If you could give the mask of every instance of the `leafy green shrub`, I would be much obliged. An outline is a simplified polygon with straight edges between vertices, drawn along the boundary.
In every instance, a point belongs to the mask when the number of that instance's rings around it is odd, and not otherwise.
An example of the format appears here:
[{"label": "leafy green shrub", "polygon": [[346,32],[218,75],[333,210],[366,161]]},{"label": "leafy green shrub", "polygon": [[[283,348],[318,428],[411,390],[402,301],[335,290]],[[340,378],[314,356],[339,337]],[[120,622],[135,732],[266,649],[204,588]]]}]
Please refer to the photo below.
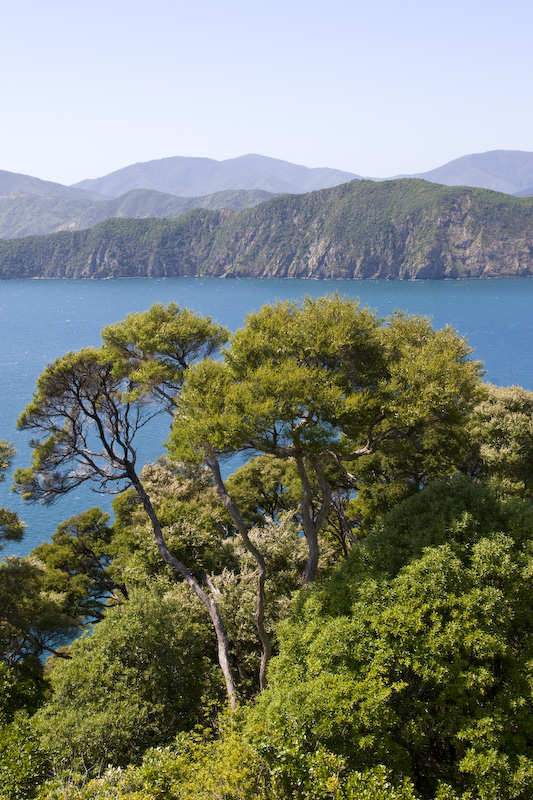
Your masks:
[{"label": "leafy green shrub", "polygon": [[203,611],[183,585],[170,591],[139,592],[123,605],[112,608],[105,619],[96,626],[92,634],[73,643],[70,660],[57,660],[51,672],[52,698],[36,715],[35,721],[44,745],[51,755],[67,764],[83,764],[87,770],[96,770],[107,764],[119,766],[138,760],[148,747],[171,741],[179,730],[187,730],[203,719],[204,699],[218,700],[220,689],[218,671],[209,656],[214,650],[210,628],[205,623]]},{"label": "leafy green shrub", "polygon": [[148,749],[140,766],[107,768],[99,777],[87,780],[81,774],[73,775],[67,774],[63,780],[59,777],[42,788],[38,800],[221,800],[266,800],[267,796],[264,791],[264,775],[258,758],[232,721],[223,722],[222,735],[214,740],[208,730],[201,733],[180,734],[172,746]]},{"label": "leafy green shrub", "polygon": [[[394,573],[380,571],[371,549],[365,555],[358,553],[326,583],[302,592],[293,618],[279,627],[280,653],[271,664],[270,685],[250,715],[250,736],[288,799],[307,800],[309,774],[320,749],[341,761],[345,776],[384,764],[398,787],[407,775],[422,798],[433,798],[441,785],[486,800],[530,799],[533,792],[533,717],[531,710],[533,647],[533,597],[529,588],[533,567],[533,529],[529,507],[499,503],[492,498],[490,505],[498,512],[492,521],[480,514],[481,525],[456,526],[446,513],[440,515],[441,532],[428,529],[429,542],[450,539],[422,550],[420,558],[415,557],[421,541],[405,555],[407,564]],[[394,519],[403,520],[402,540],[408,539],[410,526],[420,526],[420,519],[406,514],[413,504],[413,498]],[[463,486],[447,488],[460,519]],[[433,520],[438,527],[438,505],[429,489],[421,493],[433,509]],[[484,490],[477,494],[481,503],[489,500]],[[395,543],[389,526],[391,548]]]},{"label": "leafy green shrub", "polygon": [[8,723],[0,717],[0,800],[24,800],[33,796],[39,784],[44,777],[48,764],[44,754],[25,714],[19,712],[12,721]]}]

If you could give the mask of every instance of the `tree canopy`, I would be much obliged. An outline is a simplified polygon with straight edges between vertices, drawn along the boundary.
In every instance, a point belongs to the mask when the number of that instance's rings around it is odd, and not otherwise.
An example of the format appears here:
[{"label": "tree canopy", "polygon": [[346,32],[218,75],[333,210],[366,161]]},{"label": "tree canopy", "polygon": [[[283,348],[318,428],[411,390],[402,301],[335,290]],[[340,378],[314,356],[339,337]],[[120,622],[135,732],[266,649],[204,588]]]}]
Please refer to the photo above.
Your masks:
[{"label": "tree canopy", "polygon": [[[0,567],[0,739],[9,758],[0,767],[0,795],[31,796],[31,758],[43,768],[47,757],[66,770],[86,769],[85,778],[61,772],[42,790],[41,800],[86,800],[107,797],[276,800],[528,800],[533,790],[533,731],[530,711],[533,653],[530,590],[533,522],[530,483],[532,393],[483,385],[481,366],[464,340],[451,329],[435,330],[428,319],[399,313],[381,319],[373,310],[335,296],[297,303],[276,303],[254,312],[231,338],[221,327],[173,304],[133,315],[103,331],[103,346],[67,354],[46,368],[18,425],[34,432],[32,465],[16,473],[17,490],[29,500],[48,502],[88,481],[96,490],[116,493],[113,522],[96,507],[68,519],[27,558],[6,560]],[[142,467],[137,450],[137,434],[159,413],[169,413],[168,455]],[[64,633],[89,625],[91,632],[62,648]],[[26,759],[20,773],[13,755],[19,746]],[[43,654],[54,651],[43,672]],[[222,714],[225,697],[233,710]]]},{"label": "tree canopy", "polygon": [[[408,499],[382,522],[389,532],[388,545],[396,554],[394,570],[382,569],[382,548],[371,547],[374,533],[325,584],[300,595],[292,619],[280,625],[281,653],[272,663],[269,686],[252,714],[257,745],[271,762],[288,797],[305,797],[306,774],[321,749],[346,773],[381,764],[392,770],[396,780],[409,775],[422,797],[432,797],[442,785],[488,800],[530,797],[533,786],[533,728],[530,710],[533,611],[529,579],[532,568],[532,507],[518,503],[508,508],[484,487],[461,482],[431,485],[419,495]],[[424,503],[431,527],[417,554],[404,550],[411,536],[424,536]],[[497,512],[492,519],[484,504]]]},{"label": "tree canopy", "polygon": [[335,296],[314,300],[308,297],[303,304],[279,303],[248,316],[244,327],[236,333],[222,361],[205,360],[189,369],[177,402],[169,449],[175,458],[204,459],[215,470],[215,460],[236,453],[262,453],[294,461],[301,486],[299,517],[309,546],[309,558],[302,581],[314,580],[318,568],[319,550],[318,537],[332,509],[332,497],[348,489],[354,494],[368,478],[368,463],[359,480],[357,462],[379,454],[381,459],[380,485],[401,481],[402,491],[418,490],[426,478],[451,474],[462,454],[460,442],[470,413],[480,394],[480,363],[470,359],[471,351],[465,341],[449,328],[436,332],[427,319],[397,314],[382,321],[369,308],[361,308],[358,303]]},{"label": "tree canopy", "polygon": [[[96,485],[97,491],[118,491],[130,486],[134,488],[150,521],[161,558],[175,570],[201,600],[209,614],[216,632],[220,665],[226,680],[228,696],[235,704],[235,686],[228,654],[228,642],[215,597],[195,579],[190,568],[168,551],[161,524],[140,477],[135,437],[155,416],[167,410],[166,394],[158,397],[152,384],[136,392],[137,386],[123,369],[116,370],[105,349],[86,348],[76,353],[69,353],[48,366],[37,381],[37,390],[32,401],[18,419],[20,429],[37,431],[41,438],[33,440],[32,466],[28,469],[19,469],[15,474],[15,485],[25,499],[48,502],[88,481]],[[172,309],[172,316],[180,317],[181,311],[176,307]]]},{"label": "tree canopy", "polygon": [[[20,541],[24,534],[25,526],[18,517],[16,513],[5,507],[0,507],[0,551],[2,548],[2,543],[6,541]],[[0,440],[0,481],[5,481],[5,472],[9,467],[15,454],[14,447],[4,440]]]}]

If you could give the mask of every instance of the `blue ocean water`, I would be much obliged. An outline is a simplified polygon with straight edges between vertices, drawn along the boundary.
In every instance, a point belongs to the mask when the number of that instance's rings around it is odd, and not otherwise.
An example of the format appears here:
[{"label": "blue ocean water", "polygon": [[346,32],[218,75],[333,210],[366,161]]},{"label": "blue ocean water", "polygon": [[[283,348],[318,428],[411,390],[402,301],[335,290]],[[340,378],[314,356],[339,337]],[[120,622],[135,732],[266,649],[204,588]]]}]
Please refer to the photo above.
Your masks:
[{"label": "blue ocean water", "polygon": [[[0,411],[0,438],[14,442],[18,452],[15,466],[29,465],[30,457],[27,435],[15,431],[16,419],[32,396],[37,377],[47,364],[67,351],[100,344],[99,333],[104,325],[120,320],[130,312],[146,310],[155,302],[167,303],[173,301],[207,316],[235,331],[242,323],[247,313],[278,299],[299,300],[307,294],[315,297],[334,292],[358,299],[384,316],[396,309],[430,316],[436,328],[450,324],[468,339],[475,351],[474,356],[484,362],[487,380],[500,385],[518,384],[533,390],[533,279],[430,282],[329,281],[247,279],[175,279],[83,281],[65,280],[0,281],[0,372],[3,390]],[[24,555],[40,542],[50,537],[60,521],[93,505],[110,508],[110,497],[96,494],[85,488],[60,500],[52,508],[26,504],[10,492],[11,474],[0,488],[0,504],[16,509],[28,526],[23,543],[7,546],[1,555]],[[141,454],[146,461],[155,459],[163,450],[168,424],[167,418],[155,422],[143,442]]]}]

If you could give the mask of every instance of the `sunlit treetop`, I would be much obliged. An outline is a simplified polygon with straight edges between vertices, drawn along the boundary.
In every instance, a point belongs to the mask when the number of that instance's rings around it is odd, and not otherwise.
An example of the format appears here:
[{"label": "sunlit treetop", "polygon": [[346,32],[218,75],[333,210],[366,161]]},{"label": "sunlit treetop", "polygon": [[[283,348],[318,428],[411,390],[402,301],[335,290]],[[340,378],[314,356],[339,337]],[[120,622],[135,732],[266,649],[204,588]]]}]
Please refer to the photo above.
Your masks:
[{"label": "sunlit treetop", "polygon": [[181,385],[185,371],[193,362],[214,356],[229,339],[229,332],[223,327],[213,323],[209,317],[204,317],[171,301],[167,306],[157,302],[146,312],[129,314],[123,321],[105,327],[102,331],[103,357],[113,364],[113,374],[116,378],[127,374],[133,392],[137,394],[148,391],[154,393],[160,398],[166,397],[171,406],[172,397]]}]

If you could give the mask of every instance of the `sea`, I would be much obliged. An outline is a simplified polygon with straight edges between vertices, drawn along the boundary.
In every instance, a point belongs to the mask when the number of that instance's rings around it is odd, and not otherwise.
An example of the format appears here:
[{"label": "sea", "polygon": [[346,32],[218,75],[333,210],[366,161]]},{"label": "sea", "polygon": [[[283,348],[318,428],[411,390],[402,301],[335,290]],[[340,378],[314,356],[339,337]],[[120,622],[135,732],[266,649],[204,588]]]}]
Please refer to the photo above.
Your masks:
[{"label": "sea", "polygon": [[[356,299],[385,316],[397,309],[430,317],[435,328],[450,325],[467,338],[476,358],[484,363],[486,381],[499,385],[517,384],[533,391],[533,278],[480,280],[403,282],[399,281],[324,281],[289,279],[231,279],[170,278],[166,279],[74,280],[26,280],[0,281],[0,370],[2,393],[0,408],[0,438],[12,442],[17,450],[14,466],[28,466],[31,458],[28,434],[16,431],[16,420],[32,397],[36,380],[47,364],[66,352],[100,344],[100,331],[103,326],[123,319],[128,313],[146,310],[155,302],[166,303],[171,301],[211,318],[233,331],[242,325],[247,314],[277,300],[299,301],[307,295],[317,297],[333,293]],[[27,526],[23,542],[6,544],[0,556],[27,555],[37,544],[50,538],[60,522],[95,505],[110,512],[112,498],[84,487],[60,499],[53,506],[26,503],[10,491],[13,475],[9,472],[0,487],[0,505],[17,511]],[[165,416],[155,420],[138,447],[142,462],[152,461],[164,452],[164,442],[168,434],[169,419]]]}]

